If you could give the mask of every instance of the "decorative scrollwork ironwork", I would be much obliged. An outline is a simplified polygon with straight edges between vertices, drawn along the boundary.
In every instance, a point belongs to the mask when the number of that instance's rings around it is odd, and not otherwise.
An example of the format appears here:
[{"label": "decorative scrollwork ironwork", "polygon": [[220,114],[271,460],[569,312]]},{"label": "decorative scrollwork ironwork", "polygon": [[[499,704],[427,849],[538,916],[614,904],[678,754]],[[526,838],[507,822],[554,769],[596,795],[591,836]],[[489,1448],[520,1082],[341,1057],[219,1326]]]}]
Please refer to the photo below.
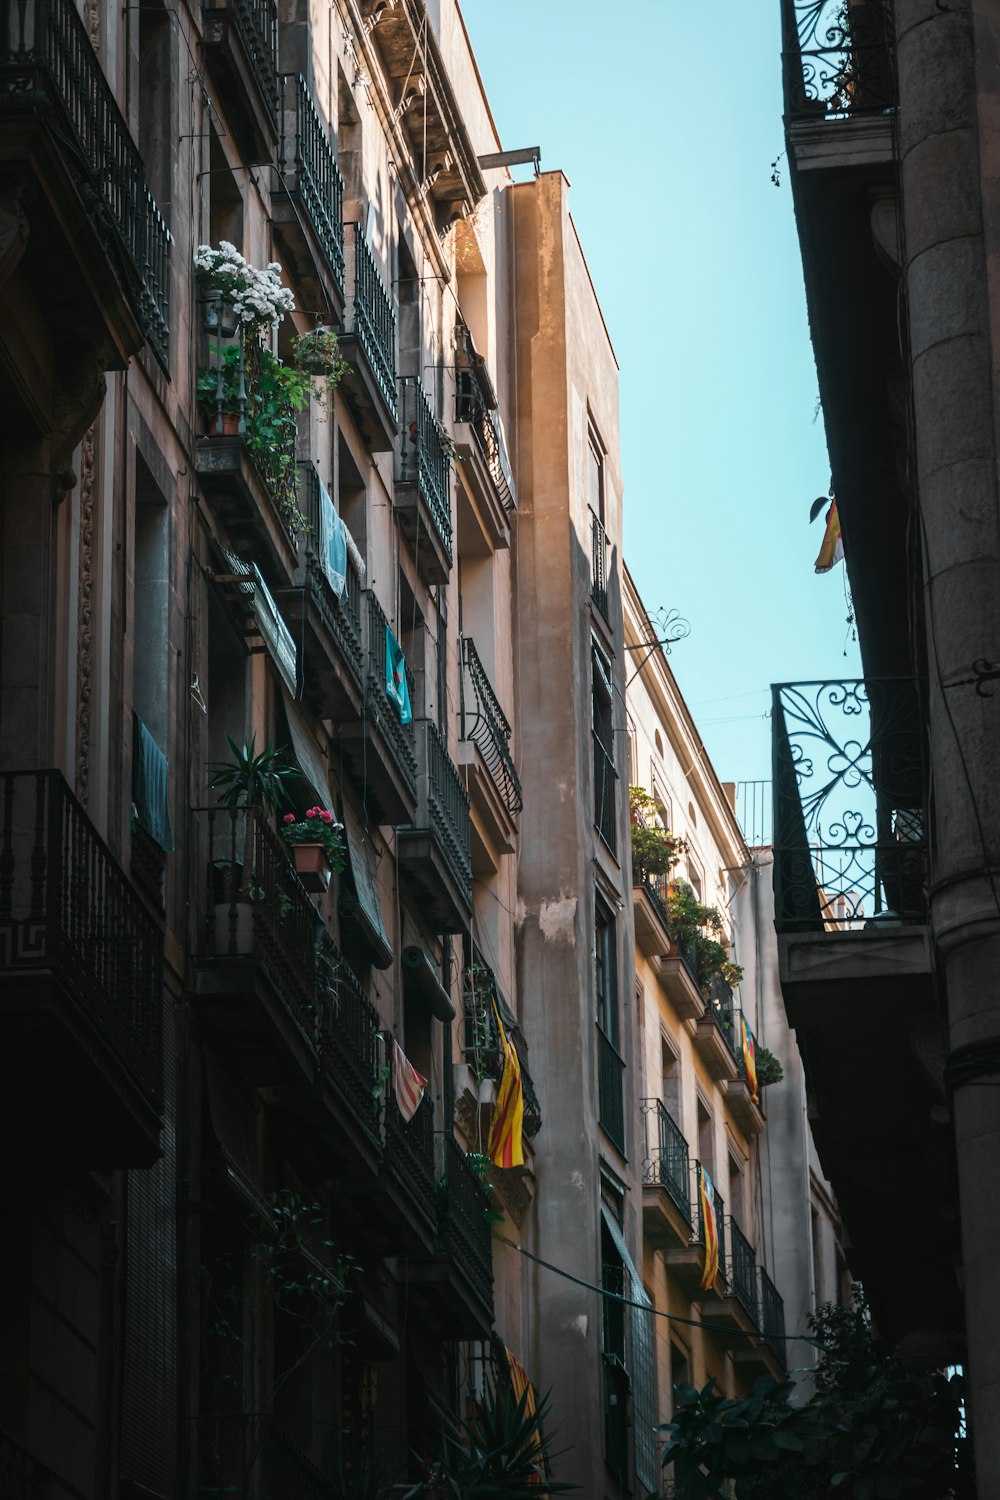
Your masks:
[{"label": "decorative scrollwork ironwork", "polygon": [[893,61],[894,32],[892,0],[784,0],[783,19],[785,78],[785,112],[789,118],[845,118],[861,114],[883,114],[896,107]]},{"label": "decorative scrollwork ironwork", "polygon": [[780,685],[773,688],[775,873],[776,915],[779,927],[857,927],[870,920],[920,920],[926,908],[924,789],[919,715],[915,684],[909,679],[873,679],[856,681]]}]

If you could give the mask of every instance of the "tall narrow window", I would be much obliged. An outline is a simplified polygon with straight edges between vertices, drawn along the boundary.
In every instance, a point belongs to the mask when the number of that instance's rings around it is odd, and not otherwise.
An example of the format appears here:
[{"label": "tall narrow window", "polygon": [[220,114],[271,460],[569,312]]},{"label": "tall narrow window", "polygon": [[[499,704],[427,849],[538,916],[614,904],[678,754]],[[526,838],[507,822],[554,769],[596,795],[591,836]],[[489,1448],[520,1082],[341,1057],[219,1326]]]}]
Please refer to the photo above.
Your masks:
[{"label": "tall narrow window", "polygon": [[681,1109],[681,1083],[679,1058],[665,1037],[661,1037],[661,1097],[665,1108],[678,1128],[683,1128]]},{"label": "tall narrow window", "polygon": [[171,35],[169,15],[161,0],[146,0],[138,9],[139,46],[137,103],[138,107],[138,143],[148,185],[159,209],[168,220],[171,200],[172,138],[171,123],[171,100],[174,95],[171,85]]},{"label": "tall narrow window", "polygon": [[624,1064],[619,1052],[619,1018],[616,923],[610,911],[598,898],[595,909],[595,981],[598,1036],[599,1121],[605,1132],[619,1150],[624,1150],[624,1109],[623,1082]]},{"label": "tall narrow window", "polygon": [[596,946],[595,959],[598,1023],[609,1040],[617,1047],[619,1038],[618,1033],[617,976],[615,932],[614,918],[606,907],[599,901],[596,913]]},{"label": "tall narrow window", "polygon": [[592,677],[592,723],[594,762],[595,823],[602,838],[613,854],[616,850],[616,785],[613,687],[610,661],[595,644],[593,648]]},{"label": "tall narrow window", "polygon": [[625,1306],[620,1299],[628,1295],[628,1279],[623,1259],[605,1222],[601,1225],[601,1267],[603,1288],[612,1295],[603,1298],[602,1347],[605,1378],[605,1458],[608,1467],[622,1485],[628,1482],[628,1401],[629,1379],[627,1364],[627,1330]]},{"label": "tall narrow window", "polygon": [[217,247],[223,239],[231,243],[242,252],[244,231],[244,208],[242,196],[235,176],[228,163],[220,140],[214,129],[210,129],[210,161],[209,186],[210,236],[212,245]]},{"label": "tall narrow window", "polygon": [[698,1152],[700,1161],[714,1180],[715,1169],[714,1136],[714,1126],[712,1116],[705,1104],[699,1096],[697,1108],[698,1138]]},{"label": "tall narrow window", "polygon": [[588,433],[587,468],[587,493],[589,507],[603,528],[606,524],[605,503],[604,456],[603,449],[594,431],[590,429]]}]

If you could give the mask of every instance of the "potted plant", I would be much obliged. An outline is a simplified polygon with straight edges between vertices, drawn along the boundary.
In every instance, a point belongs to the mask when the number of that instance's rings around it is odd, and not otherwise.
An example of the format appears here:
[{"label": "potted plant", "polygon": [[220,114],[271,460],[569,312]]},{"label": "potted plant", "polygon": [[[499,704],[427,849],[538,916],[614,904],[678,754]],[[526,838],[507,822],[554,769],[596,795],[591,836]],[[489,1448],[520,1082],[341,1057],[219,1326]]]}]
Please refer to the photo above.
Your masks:
[{"label": "potted plant", "polygon": [[231,344],[217,351],[217,362],[199,367],[196,379],[196,402],[205,422],[206,432],[233,436],[238,433],[240,416],[246,412],[246,394],[242,379],[241,350],[239,344]]},{"label": "potted plant", "polygon": [[689,851],[686,839],[671,833],[659,823],[659,809],[654,797],[639,786],[629,786],[629,799],[633,869],[648,875],[665,875]]},{"label": "potted plant", "polygon": [[294,866],[305,889],[313,893],[320,893],[328,889],[331,872],[343,870],[344,864],[344,846],[341,834],[342,825],[338,824],[327,809],[314,805],[299,819],[291,812],[285,814],[281,826],[282,837],[291,846]]},{"label": "potted plant", "polygon": [[781,1062],[770,1049],[756,1043],[755,1048],[755,1063],[758,1086],[762,1088],[782,1081],[784,1076]]},{"label": "potted plant", "polygon": [[249,951],[253,933],[252,904],[264,896],[253,857],[254,832],[246,811],[272,816],[290,801],[289,787],[302,774],[290,759],[287,749],[268,746],[257,753],[254,734],[240,747],[230,736],[226,737],[233,759],[209,764],[210,787],[220,791],[219,804],[230,813],[228,837],[216,840],[211,872],[214,901],[215,953],[241,953]]},{"label": "potted plant", "polygon": [[268,484],[280,515],[291,530],[306,530],[309,523],[299,510],[295,456],[298,414],[306,404],[312,389],[311,376],[293,366],[285,364],[270,351],[256,342],[244,345],[248,371],[248,400],[246,430],[247,448]]},{"label": "potted plant", "polygon": [[195,253],[196,276],[203,300],[208,310],[206,320],[210,326],[234,332],[239,328],[259,331],[268,326],[276,327],[285,315],[295,310],[292,292],[283,286],[280,279],[280,263],[269,263],[264,270],[252,267],[230,242],[221,240],[218,248],[200,244]]},{"label": "potted plant", "polygon": [[320,404],[331,395],[347,374],[350,367],[339,353],[339,338],[334,330],[319,325],[314,329],[299,335],[293,340],[292,347],[293,360],[297,369],[314,380],[322,379],[323,384],[317,394]]},{"label": "potted plant", "polygon": [[692,887],[686,881],[676,881],[668,889],[667,910],[672,938],[677,945],[694,944],[697,955],[698,979],[703,991],[707,992],[713,979],[720,978],[734,988],[743,978],[742,966],[730,962],[727,944],[720,940],[725,936],[725,924],[717,908],[706,906],[699,902]]}]

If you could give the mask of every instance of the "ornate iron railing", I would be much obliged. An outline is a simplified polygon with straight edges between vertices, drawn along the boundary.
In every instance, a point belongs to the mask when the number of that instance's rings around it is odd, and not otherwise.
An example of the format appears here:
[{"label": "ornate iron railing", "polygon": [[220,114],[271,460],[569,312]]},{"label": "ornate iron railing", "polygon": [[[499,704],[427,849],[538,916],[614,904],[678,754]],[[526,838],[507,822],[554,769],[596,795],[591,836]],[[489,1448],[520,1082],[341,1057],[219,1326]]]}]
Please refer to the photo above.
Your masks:
[{"label": "ornate iron railing", "polygon": [[617,774],[612,753],[604,744],[595,730],[593,736],[594,776],[594,821],[600,835],[612,853],[616,853],[617,843],[616,811],[617,797]]},{"label": "ornate iron railing", "polygon": [[608,560],[609,544],[605,528],[596,513],[591,512],[591,596],[604,616],[608,617]]},{"label": "ornate iron railing", "polygon": [[756,1325],[759,1320],[756,1259],[754,1249],[740,1228],[735,1218],[731,1216],[729,1220],[729,1245],[730,1249],[728,1282],[731,1291]]},{"label": "ornate iron railing", "polygon": [[307,578],[313,602],[345,660],[359,683],[363,676],[363,660],[360,581],[351,557],[347,555],[345,591],[340,598],[335,595],[321,563],[320,552],[322,534],[320,517],[321,481],[312,463],[303,463],[299,465],[300,506],[307,522],[305,537]]},{"label": "ornate iron railing", "polygon": [[316,946],[320,928],[318,915],[294,872],[285,847],[260,809],[195,808],[194,813],[207,873],[203,926],[197,938],[200,958],[223,961],[246,959],[258,964],[295,1021],[310,1039],[316,1038]]},{"label": "ornate iron railing", "polygon": [[738,1013],[734,1006],[732,990],[728,983],[717,975],[711,981],[709,988],[709,1002],[705,1013],[713,1018],[725,1040],[734,1060],[741,1059],[741,1050]]},{"label": "ornate iron railing", "polygon": [[436,535],[449,562],[452,557],[452,524],[450,494],[451,441],[434,415],[420,380],[416,376],[403,379],[403,435],[401,453],[402,475],[407,478],[415,478],[431,519]]},{"label": "ornate iron railing", "polygon": [[286,1434],[272,1417],[256,1414],[203,1415],[197,1422],[199,1457],[197,1500],[231,1500],[235,1496],[261,1495],[275,1500],[336,1500],[341,1493],[340,1486],[323,1473],[293,1439]]},{"label": "ornate iron railing", "polygon": [[433,831],[458,883],[471,901],[472,879],[469,799],[442,735],[436,724],[430,719],[415,720],[419,793],[418,820]]},{"label": "ornate iron railing", "polygon": [[923,921],[926,911],[925,785],[922,761],[921,719],[915,684],[907,678],[776,685],[773,689],[774,879],[777,930],[861,927],[870,920]]},{"label": "ornate iron railing", "polygon": [[502,1077],[504,1058],[494,1004],[504,1019],[504,1025],[517,1053],[520,1070],[524,1103],[523,1130],[528,1139],[533,1139],[539,1132],[542,1122],[540,1105],[529,1069],[527,1042],[502,996],[493,971],[477,953],[471,966],[465,969],[463,975],[463,1002],[465,1035],[464,1054],[478,1081],[489,1078],[499,1083]]},{"label": "ornate iron railing", "polygon": [[466,357],[472,361],[457,370],[456,407],[456,421],[469,424],[474,438],[502,507],[509,514],[516,506],[516,493],[512,471],[501,424],[493,406],[493,398],[480,374],[483,365],[480,358],[471,347],[471,340],[466,333],[467,343]]},{"label": "ornate iron railing", "polygon": [[697,944],[694,938],[680,939],[675,936],[670,916],[669,899],[670,876],[666,874],[653,874],[638,868],[635,873],[638,881],[663,923],[680,958],[696,986],[701,989]]},{"label": "ornate iron railing", "polygon": [[691,1220],[691,1176],[688,1144],[679,1127],[659,1099],[643,1099],[639,1105],[645,1117],[646,1143],[646,1157],[643,1164],[643,1181],[664,1187],[690,1224]]},{"label": "ornate iron railing", "polygon": [[381,733],[390,746],[397,766],[414,798],[417,793],[417,766],[412,722],[404,726],[400,721],[398,712],[386,694],[387,668],[386,635],[387,619],[373,591],[368,589],[365,593],[367,601],[367,710],[376,721]]},{"label": "ornate iron railing", "polygon": [[0,979],[48,971],[59,978],[157,1111],[162,1107],[162,938],[139,898],[59,772],[44,770],[0,773]]},{"label": "ornate iron railing", "polygon": [[466,635],[461,642],[463,670],[460,679],[461,738],[476,745],[490,774],[497,791],[511,816],[517,816],[523,809],[522,789],[510,752],[511,727],[500,705],[472,639]]},{"label": "ornate iron railing", "polygon": [[277,65],[278,55],[278,0],[228,0],[227,8],[234,14],[237,31],[251,67],[256,85],[265,104],[272,123],[276,122],[279,94]]},{"label": "ornate iron railing", "polygon": [[390,1088],[387,1098],[385,1118],[385,1161],[390,1173],[400,1186],[423,1219],[435,1223],[434,1170],[434,1133],[432,1101],[426,1096],[409,1122],[403,1121],[394,1093]]},{"label": "ornate iron railing", "polygon": [[443,1245],[454,1255],[477,1292],[491,1310],[493,1295],[492,1238],[489,1223],[486,1216],[490,1206],[490,1198],[454,1137],[449,1132],[444,1138],[445,1170],[445,1192],[441,1228]]},{"label": "ornate iron railing", "polygon": [[897,104],[894,74],[894,21],[892,0],[782,0],[783,59],[785,112],[787,119],[846,118],[862,114],[886,114]]},{"label": "ornate iron railing", "polygon": [[[723,1197],[713,1183],[714,1203],[719,1252],[718,1257],[719,1275],[723,1281],[727,1280],[726,1236],[725,1227],[726,1223],[725,1208]],[[700,1244],[705,1245],[705,1223],[701,1200],[700,1184],[701,1162],[696,1160],[692,1174],[694,1193],[698,1205],[697,1224],[697,1239]]]},{"label": "ornate iron railing", "polygon": [[353,252],[353,290],[349,329],[359,340],[384,400],[394,420],[397,416],[396,342],[396,312],[360,225],[353,223],[351,241]]},{"label": "ornate iron railing", "polygon": [[111,233],[109,244],[119,251],[119,268],[145,335],[161,362],[166,366],[169,352],[168,319],[169,299],[168,266],[170,235],[148,188],[142,161],[75,5],[69,0],[17,0],[3,8],[7,27],[0,26],[0,89],[7,110],[21,104],[53,114],[58,129],[71,144],[77,168],[87,181],[90,215],[106,220]]},{"label": "ornate iron railing", "polygon": [[760,1305],[761,1311],[760,1326],[767,1344],[782,1367],[786,1364],[785,1326],[783,1300],[765,1269],[760,1267]]},{"label": "ornate iron railing", "polygon": [[316,956],[316,1044],[321,1061],[335,1084],[350,1105],[356,1118],[374,1140],[378,1138],[379,1069],[383,1051],[378,1010],[364,993],[357,977],[324,929],[321,933]]},{"label": "ornate iron railing", "polygon": [[280,79],[282,112],[281,155],[283,172],[294,170],[294,185],[301,199],[338,287],[343,291],[345,266],[343,211],[344,184],[329,138],[305,79],[299,74],[284,74]]},{"label": "ornate iron railing", "polygon": [[625,1148],[624,1109],[624,1060],[599,1024],[597,1028],[598,1048],[598,1083],[599,1123],[613,1143],[623,1152]]}]

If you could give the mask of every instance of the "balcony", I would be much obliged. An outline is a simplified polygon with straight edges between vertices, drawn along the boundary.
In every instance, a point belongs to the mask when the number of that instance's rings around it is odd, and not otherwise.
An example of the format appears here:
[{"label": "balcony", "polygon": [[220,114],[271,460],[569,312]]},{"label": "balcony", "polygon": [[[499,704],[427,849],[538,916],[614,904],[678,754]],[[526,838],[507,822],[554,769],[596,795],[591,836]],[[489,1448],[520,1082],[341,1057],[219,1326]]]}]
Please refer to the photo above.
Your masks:
[{"label": "balcony", "polygon": [[488,1135],[496,1092],[502,1078],[504,1057],[497,1017],[498,1011],[508,1037],[513,1042],[519,1061],[524,1103],[523,1132],[525,1140],[534,1140],[542,1125],[540,1106],[529,1068],[527,1043],[499,988],[493,971],[475,950],[474,963],[463,973],[463,995],[464,1055],[469,1080],[456,1102],[456,1118],[470,1140]]},{"label": "balcony", "polygon": [[345,331],[340,340],[340,353],[349,367],[342,389],[371,451],[384,452],[393,449],[398,429],[398,406],[396,352],[396,314],[393,301],[382,279],[372,252],[359,225],[352,223],[346,243],[347,304],[345,318]]},{"label": "balcony", "polygon": [[523,808],[521,784],[510,752],[511,727],[502,709],[473,640],[467,636],[461,640],[462,673],[460,679],[460,731],[459,764],[466,773],[470,796],[476,812],[494,843],[503,852],[514,852],[516,820]]},{"label": "balcony", "polygon": [[895,36],[892,0],[806,0],[782,0],[783,69],[785,118],[789,122],[852,122],[868,117],[880,118],[893,113],[897,105],[893,61]]},{"label": "balcony", "polygon": [[277,1500],[293,1496],[298,1500],[337,1500],[342,1492],[338,1481],[323,1471],[281,1427],[275,1418],[258,1414],[223,1414],[202,1416],[197,1419],[196,1434],[198,1465],[196,1500],[221,1500],[226,1497],[254,1495],[263,1500]]},{"label": "balcony", "polygon": [[442,1165],[439,1190],[438,1253],[429,1257],[409,1257],[406,1262],[407,1286],[417,1295],[450,1339],[487,1339],[493,1322],[492,1238],[487,1214],[490,1208],[490,1197],[457,1141],[450,1133],[439,1138],[439,1154]]},{"label": "balcony", "polygon": [[711,1077],[716,1081],[735,1080],[738,1076],[738,1043],[736,1030],[737,1024],[731,989],[724,981],[714,979],[711,986],[709,1003],[695,1025],[694,1044]]},{"label": "balcony", "polygon": [[194,809],[193,822],[195,868],[203,875],[204,900],[195,940],[192,987],[201,1023],[238,1064],[249,1082],[258,1086],[297,1084],[314,1076],[316,1049],[316,949],[321,927],[318,915],[292,868],[286,848],[263,813],[256,809],[241,810],[218,807]]},{"label": "balcony", "polygon": [[747,1136],[755,1136],[763,1132],[766,1122],[764,1100],[766,1091],[758,1085],[758,1097],[755,1103],[746,1074],[746,1066],[743,1053],[741,1024],[742,1012],[738,1007],[730,1011],[730,1024],[729,1031],[735,1062],[736,1078],[727,1078],[723,1085],[728,1107],[733,1118]]},{"label": "balcony", "polygon": [[735,1218],[731,1216],[728,1220],[726,1282],[726,1294],[716,1299],[707,1298],[702,1305],[702,1318],[717,1330],[743,1333],[754,1332],[759,1328],[759,1313],[756,1259],[754,1249],[740,1228]]},{"label": "balcony", "polygon": [[400,869],[419,892],[422,912],[434,932],[461,932],[468,928],[472,911],[472,871],[470,849],[469,799],[437,725],[430,719],[414,720],[417,773],[417,805],[412,827],[401,828],[396,836]]},{"label": "balcony", "polygon": [[758,1325],[763,1336],[758,1340],[740,1339],[730,1350],[733,1361],[745,1375],[752,1379],[764,1374],[780,1380],[784,1377],[786,1369],[786,1350],[783,1300],[762,1266],[759,1270],[759,1316]]},{"label": "balcony", "polygon": [[361,594],[362,648],[365,671],[365,710],[361,718],[346,718],[333,725],[333,738],[342,746],[348,771],[358,787],[373,818],[385,825],[411,824],[417,809],[418,794],[416,749],[413,724],[402,724],[396,707],[386,694],[387,666],[387,619],[372,589]]},{"label": "balcony", "polygon": [[344,183],[338,167],[328,128],[324,125],[305,79],[300,74],[283,74],[279,80],[280,170],[275,173],[271,197],[272,221],[284,266],[304,305],[317,309],[327,308],[332,321],[338,321],[343,311],[345,260],[343,212]]},{"label": "balcony", "polygon": [[789,1020],[796,1030],[812,1097],[814,1134],[825,1173],[833,1184],[852,1245],[851,1272],[865,1282],[881,1326],[889,1337],[913,1327],[914,1297],[921,1301],[923,1326],[953,1327],[955,1234],[953,1168],[947,1143],[928,1123],[944,1101],[940,1024],[926,920],[927,874],[920,709],[915,685],[904,678],[783,685],[774,688],[774,886],[780,981]]},{"label": "balcony", "polygon": [[516,495],[513,475],[498,409],[497,399],[484,358],[476,350],[468,330],[460,325],[457,331],[458,355],[455,421],[458,454],[462,460],[461,474],[471,497],[481,529],[494,548],[507,548],[510,543],[510,515],[516,508]]},{"label": "balcony", "polygon": [[2,1046],[0,1076],[3,1117],[22,1154],[59,1157],[87,1167],[107,1169],[148,1166],[158,1157],[162,1102],[162,936],[137,895],[58,771],[33,771],[0,774],[0,953]]},{"label": "balcony", "polygon": [[303,565],[300,569],[298,587],[278,591],[278,602],[287,620],[295,623],[295,632],[301,644],[304,695],[320,718],[340,721],[346,718],[360,719],[364,693],[365,668],[360,581],[349,554],[347,558],[344,593],[338,598],[322,563],[323,520],[320,507],[332,507],[313,464],[299,464],[299,504],[307,524],[302,541]]},{"label": "balcony", "polygon": [[659,1099],[643,1099],[640,1107],[644,1116],[646,1153],[642,1166],[644,1234],[656,1249],[684,1249],[689,1245],[692,1235],[691,1177],[688,1145],[680,1129]]},{"label": "balcony", "polygon": [[447,582],[452,567],[451,440],[435,417],[419,378],[408,377],[402,381],[402,438],[395,494],[395,505],[400,527],[412,547],[418,572],[429,586]]},{"label": "balcony", "polygon": [[279,92],[277,65],[278,8],[276,0],[221,0],[219,4],[206,6],[203,15],[203,45],[209,73],[218,88],[225,115],[246,165],[262,165],[272,162],[277,143]]},{"label": "balcony", "polygon": [[609,541],[604,527],[597,514],[592,511],[590,515],[591,527],[591,597],[606,620],[609,618]]},{"label": "balcony", "polygon": [[432,1101],[426,1094],[410,1122],[403,1121],[392,1087],[387,1090],[385,1113],[385,1149],[380,1181],[390,1243],[402,1254],[418,1254],[432,1252],[436,1247],[437,1215],[435,1179],[434,1121]]},{"label": "balcony", "polygon": [[606,1135],[621,1153],[625,1154],[624,1079],[625,1063],[613,1042],[598,1023],[597,1029],[599,1122]]},{"label": "balcony", "polygon": [[[200,372],[215,372],[216,410],[200,409],[207,436],[197,438],[195,464],[199,484],[233,547],[249,557],[260,557],[268,570],[290,585],[297,567],[298,485],[296,458],[297,419],[293,406],[274,397],[271,369],[276,358],[251,335],[227,342],[217,337],[207,339],[208,357]],[[219,303],[203,303],[207,327],[219,325]],[[238,393],[236,415],[223,414],[223,405],[234,385]],[[237,351],[233,366],[229,364],[228,348]]]},{"label": "balcony", "polygon": [[[147,186],[142,162],[76,7],[68,0],[29,0],[5,7],[0,28],[0,89],[4,104],[0,150],[4,179],[19,186],[17,200],[10,199],[11,235],[0,341],[17,379],[4,377],[4,430],[23,442],[26,432],[49,432],[57,422],[52,385],[65,380],[84,349],[95,371],[124,367],[146,339],[162,364],[168,363],[169,234]],[[49,339],[60,353],[43,375]],[[29,247],[22,260],[17,250],[19,240]]]},{"label": "balcony", "polygon": [[721,1194],[716,1190],[714,1195],[719,1245],[719,1268],[717,1290],[702,1292],[700,1288],[704,1267],[704,1218],[702,1213],[699,1184],[700,1162],[696,1161],[691,1166],[689,1182],[689,1199],[694,1211],[692,1221],[693,1229],[688,1241],[665,1247],[664,1258],[670,1274],[689,1299],[697,1300],[701,1297],[703,1308],[713,1301],[717,1301],[726,1295],[726,1259],[725,1210]]}]

